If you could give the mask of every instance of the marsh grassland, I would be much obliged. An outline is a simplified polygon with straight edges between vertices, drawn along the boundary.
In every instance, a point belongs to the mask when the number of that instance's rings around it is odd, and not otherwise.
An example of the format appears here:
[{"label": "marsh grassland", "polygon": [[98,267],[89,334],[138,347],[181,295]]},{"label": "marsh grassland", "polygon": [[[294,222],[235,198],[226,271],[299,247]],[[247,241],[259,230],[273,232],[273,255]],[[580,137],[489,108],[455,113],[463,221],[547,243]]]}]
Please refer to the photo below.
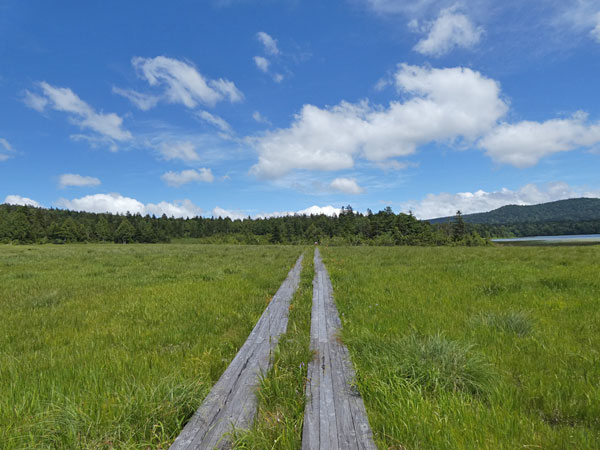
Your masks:
[{"label": "marsh grassland", "polygon": [[278,246],[140,245],[0,246],[0,449],[7,450],[26,448],[44,449],[107,448],[167,448],[238,350],[301,252],[303,248]]},{"label": "marsh grassland", "polygon": [[321,251],[332,279],[334,293],[343,324],[342,338],[349,348],[358,374],[358,387],[363,396],[378,446],[383,449],[503,449],[528,448],[559,449],[598,449],[600,440],[600,247],[523,248],[403,248],[328,248]]}]

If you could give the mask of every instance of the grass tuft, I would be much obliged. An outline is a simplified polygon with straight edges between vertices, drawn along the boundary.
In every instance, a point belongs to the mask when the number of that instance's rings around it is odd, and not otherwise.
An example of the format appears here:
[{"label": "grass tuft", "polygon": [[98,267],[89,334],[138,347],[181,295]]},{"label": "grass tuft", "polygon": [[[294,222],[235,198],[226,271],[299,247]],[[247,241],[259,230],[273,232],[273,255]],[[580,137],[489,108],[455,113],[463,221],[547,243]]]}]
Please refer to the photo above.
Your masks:
[{"label": "grass tuft", "polygon": [[493,368],[482,355],[474,351],[472,346],[461,342],[447,339],[442,333],[428,336],[420,336],[416,334],[412,334],[392,341],[378,342],[361,349],[361,353],[368,355],[376,371],[383,371],[389,383],[398,383],[418,389],[425,393],[436,394],[440,392],[448,392],[463,393],[483,397],[489,394],[492,388],[495,375]]},{"label": "grass tuft", "polygon": [[499,331],[517,334],[520,336],[525,336],[531,334],[533,327],[533,322],[527,313],[520,311],[509,311],[501,313],[480,313],[474,317],[474,322],[488,326]]}]

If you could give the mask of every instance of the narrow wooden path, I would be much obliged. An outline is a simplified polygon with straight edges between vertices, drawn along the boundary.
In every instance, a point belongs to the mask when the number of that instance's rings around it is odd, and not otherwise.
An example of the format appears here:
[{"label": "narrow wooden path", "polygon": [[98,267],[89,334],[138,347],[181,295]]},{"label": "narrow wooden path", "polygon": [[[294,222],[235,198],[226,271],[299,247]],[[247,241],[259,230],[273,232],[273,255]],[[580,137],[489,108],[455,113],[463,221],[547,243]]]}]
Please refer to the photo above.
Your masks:
[{"label": "narrow wooden path", "polygon": [[221,377],[170,448],[172,450],[226,449],[232,447],[226,435],[234,428],[249,428],[255,416],[257,405],[255,392],[261,374],[267,371],[271,361],[271,354],[277,344],[280,335],[286,331],[290,301],[299,284],[302,260],[301,256],[269,304],[246,341]]},{"label": "narrow wooden path", "polygon": [[311,348],[315,353],[315,357],[308,367],[306,393],[307,399],[305,411],[302,444],[302,450],[376,450],[362,398],[352,385],[355,374],[347,348],[340,341],[338,335],[341,325],[337,309],[333,300],[331,283],[326,269],[317,248],[314,255],[315,277],[313,281],[313,300],[311,322]]}]

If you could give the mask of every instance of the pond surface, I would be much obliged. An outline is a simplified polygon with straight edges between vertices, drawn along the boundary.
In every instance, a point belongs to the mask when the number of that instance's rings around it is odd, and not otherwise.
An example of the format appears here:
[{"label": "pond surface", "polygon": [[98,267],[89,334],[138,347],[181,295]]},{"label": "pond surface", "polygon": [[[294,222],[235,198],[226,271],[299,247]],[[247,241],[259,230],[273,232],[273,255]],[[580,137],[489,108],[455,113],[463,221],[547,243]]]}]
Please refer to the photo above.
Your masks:
[{"label": "pond surface", "polygon": [[536,236],[526,237],[512,238],[492,239],[492,242],[496,242],[500,243],[505,242],[513,242],[536,241],[548,241],[552,242],[573,241],[580,241],[589,242],[600,241],[600,234],[589,234],[585,235],[570,235],[548,236]]}]

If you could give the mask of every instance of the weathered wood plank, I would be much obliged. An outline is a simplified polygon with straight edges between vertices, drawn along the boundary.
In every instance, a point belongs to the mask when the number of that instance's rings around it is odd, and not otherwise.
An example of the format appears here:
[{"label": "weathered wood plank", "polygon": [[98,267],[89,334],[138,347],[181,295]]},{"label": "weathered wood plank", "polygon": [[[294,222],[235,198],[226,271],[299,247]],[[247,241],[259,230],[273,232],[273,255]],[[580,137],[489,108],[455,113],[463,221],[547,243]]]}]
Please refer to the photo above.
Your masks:
[{"label": "weathered wood plank", "polygon": [[286,332],[290,301],[299,284],[302,259],[301,255],[295,265],[263,313],[245,342],[206,398],[172,445],[169,450],[227,449],[231,447],[228,436],[234,427],[246,428],[250,426],[256,413],[257,402],[255,393],[260,377],[270,366],[272,353],[282,333]]},{"label": "weathered wood plank", "polygon": [[355,375],[348,351],[338,338],[341,325],[338,312],[333,299],[331,282],[317,249],[314,256],[315,270],[315,278],[313,282],[313,302],[311,322],[311,348],[316,355],[308,367],[306,391],[307,402],[305,409],[302,450],[334,450],[338,449],[359,450],[376,450],[362,399],[352,386]]}]

